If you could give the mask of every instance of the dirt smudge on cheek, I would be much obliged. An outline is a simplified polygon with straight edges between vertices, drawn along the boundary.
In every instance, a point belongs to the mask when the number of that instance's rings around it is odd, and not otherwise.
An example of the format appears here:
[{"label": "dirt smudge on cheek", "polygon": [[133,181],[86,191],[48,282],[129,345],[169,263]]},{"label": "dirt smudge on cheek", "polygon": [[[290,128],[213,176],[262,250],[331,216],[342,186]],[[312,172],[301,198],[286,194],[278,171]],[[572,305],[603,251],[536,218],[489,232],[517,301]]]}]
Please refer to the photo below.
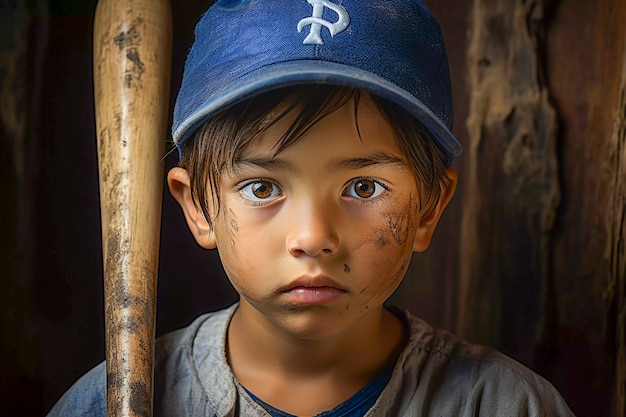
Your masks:
[{"label": "dirt smudge on cheek", "polygon": [[386,232],[384,228],[377,228],[375,232],[377,236],[375,240],[376,246],[381,249],[388,245],[389,241],[388,237],[386,236]]},{"label": "dirt smudge on cheek", "polygon": [[413,198],[409,198],[408,202],[405,206],[400,208],[400,210],[392,211],[384,213],[384,216],[387,222],[387,227],[394,241],[399,245],[404,245],[408,239],[410,230],[411,230],[417,216],[413,202]]},{"label": "dirt smudge on cheek", "polygon": [[417,200],[411,195],[408,200],[402,201],[394,201],[393,207],[397,207],[397,209],[392,211],[385,211],[381,213],[381,221],[370,229],[369,238],[369,242],[372,243],[379,249],[387,247],[389,243],[394,242],[398,245],[403,245],[407,243],[419,217],[419,210],[417,204]]},{"label": "dirt smudge on cheek", "polygon": [[235,214],[232,209],[228,208],[228,223],[231,233],[233,236],[237,234],[239,230],[239,228],[237,220]]},{"label": "dirt smudge on cheek", "polygon": [[406,221],[407,214],[399,212],[394,212],[392,213],[386,213],[387,225],[391,232],[391,234],[398,245],[402,245],[406,242],[408,233],[407,234],[407,229],[403,227]]},{"label": "dirt smudge on cheek", "polygon": [[233,210],[228,207],[224,207],[224,210],[221,210],[215,218],[214,223],[220,222],[221,228],[225,233],[227,238],[225,240],[228,244],[231,250],[236,250],[237,245],[236,244],[239,227],[236,216]]},{"label": "dirt smudge on cheek", "polygon": [[398,245],[402,245],[407,242],[410,232],[413,228],[418,217],[418,210],[415,198],[411,194],[405,205],[400,205],[399,209],[394,211],[384,212],[383,215],[386,221],[386,226],[394,240]]}]

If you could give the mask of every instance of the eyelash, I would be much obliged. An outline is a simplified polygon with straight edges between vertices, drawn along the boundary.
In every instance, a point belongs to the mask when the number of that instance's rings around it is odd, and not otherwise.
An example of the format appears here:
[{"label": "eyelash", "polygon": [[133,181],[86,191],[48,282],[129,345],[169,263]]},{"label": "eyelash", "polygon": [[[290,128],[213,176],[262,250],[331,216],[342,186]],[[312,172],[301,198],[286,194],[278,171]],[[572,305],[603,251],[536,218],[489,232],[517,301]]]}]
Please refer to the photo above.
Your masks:
[{"label": "eyelash", "polygon": [[[236,187],[235,191],[251,203],[260,205],[265,204],[276,199],[283,195],[282,189],[273,181],[268,179],[261,178],[247,181]],[[253,197],[246,194],[245,189],[255,184],[259,184],[262,183],[269,183],[273,187],[278,190],[278,195],[274,196],[270,196],[266,198]],[[252,190],[249,191],[252,193]]]},{"label": "eyelash", "polygon": [[[348,183],[344,188],[342,192],[342,196],[350,197],[361,202],[373,202],[385,198],[384,193],[392,190],[388,185],[377,179],[369,177],[356,177],[358,178],[351,179]],[[382,187],[382,190],[377,190],[375,188],[372,196],[365,197],[357,196],[349,194],[350,189],[356,185],[359,181],[370,181],[374,183],[374,187]]]},{"label": "eyelash", "polygon": [[[344,187],[342,191],[342,196],[351,198],[364,203],[371,203],[384,198],[384,193],[392,190],[388,185],[377,179],[369,177],[358,177],[350,180]],[[275,200],[283,195],[283,191],[280,186],[277,185],[275,181],[268,179],[260,178],[247,181],[241,184],[235,188],[235,191],[248,201],[254,204],[262,205]],[[250,195],[254,191],[245,192],[246,188],[256,184],[264,183],[264,182],[269,184],[276,189],[278,194],[274,196],[271,195],[275,191],[273,188],[270,196],[265,198]],[[356,191],[350,187],[354,187],[358,182],[369,181],[373,183],[375,188],[372,196],[364,197],[351,194]],[[382,190],[377,190],[376,187],[382,187]]]}]

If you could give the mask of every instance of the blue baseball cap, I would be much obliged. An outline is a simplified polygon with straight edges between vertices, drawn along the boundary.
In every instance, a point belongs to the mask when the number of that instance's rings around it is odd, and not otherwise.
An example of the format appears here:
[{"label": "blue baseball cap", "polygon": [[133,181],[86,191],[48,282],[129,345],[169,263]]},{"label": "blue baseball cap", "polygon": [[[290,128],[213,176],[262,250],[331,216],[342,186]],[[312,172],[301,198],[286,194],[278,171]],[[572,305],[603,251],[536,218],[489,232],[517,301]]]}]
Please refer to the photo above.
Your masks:
[{"label": "blue baseball cap", "polygon": [[186,60],[182,82],[174,109],[172,132],[174,141],[181,153],[186,142],[205,121],[216,113],[251,97],[282,87],[306,84],[321,84],[357,88],[395,103],[410,113],[429,131],[446,154],[448,166],[461,152],[461,145],[452,134],[453,116],[448,61],[439,25],[432,13],[418,0],[218,0],[201,18],[195,29],[195,41]]}]

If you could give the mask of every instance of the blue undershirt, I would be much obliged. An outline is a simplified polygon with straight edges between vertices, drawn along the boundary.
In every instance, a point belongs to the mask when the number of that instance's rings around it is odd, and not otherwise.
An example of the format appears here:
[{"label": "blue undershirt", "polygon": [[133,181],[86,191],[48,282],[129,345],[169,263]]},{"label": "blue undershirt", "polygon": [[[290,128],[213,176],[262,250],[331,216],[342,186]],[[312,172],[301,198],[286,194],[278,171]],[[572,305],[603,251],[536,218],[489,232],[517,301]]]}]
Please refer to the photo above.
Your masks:
[{"label": "blue undershirt", "polygon": [[[351,397],[334,408],[318,414],[314,417],[362,417],[374,404],[391,378],[394,366],[393,365],[388,367]],[[246,389],[246,392],[273,417],[297,417],[277,409],[261,400]]]}]

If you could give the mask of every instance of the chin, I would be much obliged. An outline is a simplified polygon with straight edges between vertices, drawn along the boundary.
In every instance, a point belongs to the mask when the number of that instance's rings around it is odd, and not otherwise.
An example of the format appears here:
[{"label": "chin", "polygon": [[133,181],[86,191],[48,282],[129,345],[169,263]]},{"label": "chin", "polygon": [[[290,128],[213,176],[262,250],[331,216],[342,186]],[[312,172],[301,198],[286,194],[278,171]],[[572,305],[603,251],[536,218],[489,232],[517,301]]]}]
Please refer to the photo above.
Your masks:
[{"label": "chin", "polygon": [[281,328],[284,332],[297,339],[314,341],[331,339],[346,334],[353,325],[358,322],[360,317],[350,317],[344,312],[338,312],[337,309],[330,309],[326,306],[295,304],[290,304],[285,307],[285,311],[270,319],[274,325]]}]

